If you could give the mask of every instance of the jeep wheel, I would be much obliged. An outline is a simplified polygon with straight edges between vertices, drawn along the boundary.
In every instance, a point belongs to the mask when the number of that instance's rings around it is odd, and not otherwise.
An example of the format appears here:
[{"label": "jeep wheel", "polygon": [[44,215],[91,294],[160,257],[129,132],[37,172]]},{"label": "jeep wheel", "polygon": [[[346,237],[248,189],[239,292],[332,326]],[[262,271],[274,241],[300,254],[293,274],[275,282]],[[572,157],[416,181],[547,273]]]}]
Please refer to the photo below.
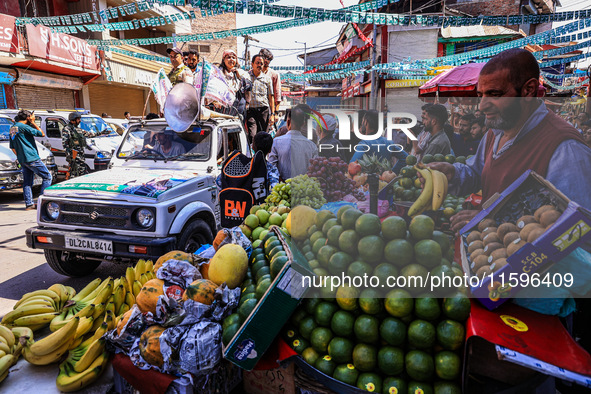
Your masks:
[{"label": "jeep wheel", "polygon": [[47,262],[52,269],[59,274],[71,277],[82,277],[91,274],[101,263],[101,261],[93,260],[79,259],[61,251],[55,250],[46,250],[44,251]]},{"label": "jeep wheel", "polygon": [[178,238],[177,245],[177,249],[188,253],[192,253],[199,249],[203,244],[212,244],[213,240],[213,235],[209,226],[203,220],[194,220],[187,224],[183,229]]}]

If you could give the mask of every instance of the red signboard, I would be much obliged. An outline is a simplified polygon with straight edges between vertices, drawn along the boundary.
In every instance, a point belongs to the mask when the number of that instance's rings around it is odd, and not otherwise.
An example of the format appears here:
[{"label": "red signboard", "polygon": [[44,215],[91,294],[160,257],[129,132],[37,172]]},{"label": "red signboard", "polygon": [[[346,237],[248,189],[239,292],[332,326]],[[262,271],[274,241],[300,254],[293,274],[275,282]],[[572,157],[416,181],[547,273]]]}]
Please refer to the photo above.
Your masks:
[{"label": "red signboard", "polygon": [[0,14],[0,51],[7,52],[18,52],[18,38],[15,23],[16,19],[12,16]]},{"label": "red signboard", "polygon": [[96,57],[96,47],[88,45],[86,41],[66,34],[58,33],[52,33],[49,28],[42,26],[34,26],[29,23],[26,27],[29,49],[29,55],[71,65],[94,70],[98,70],[98,63]]}]

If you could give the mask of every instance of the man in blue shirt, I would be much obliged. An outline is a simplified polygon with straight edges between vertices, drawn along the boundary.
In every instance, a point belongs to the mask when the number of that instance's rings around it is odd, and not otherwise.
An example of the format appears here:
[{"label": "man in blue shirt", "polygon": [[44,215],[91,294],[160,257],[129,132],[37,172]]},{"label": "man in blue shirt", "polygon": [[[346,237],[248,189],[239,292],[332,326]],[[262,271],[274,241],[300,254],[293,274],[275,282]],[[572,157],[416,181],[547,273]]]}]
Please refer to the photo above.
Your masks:
[{"label": "man in blue shirt", "polygon": [[36,209],[36,205],[33,201],[32,194],[32,187],[34,175],[38,175],[42,178],[41,195],[47,187],[51,185],[52,180],[52,176],[45,165],[41,160],[34,139],[35,136],[44,136],[43,132],[35,123],[35,118],[34,113],[26,110],[20,110],[16,117],[16,123],[10,128],[10,147],[16,155],[21,166],[23,175],[23,193],[26,206],[26,210]]},{"label": "man in blue shirt", "polygon": [[[349,162],[354,162],[359,160],[366,154],[370,155],[374,154],[380,158],[384,158],[391,162],[392,155],[393,156],[398,159],[392,170],[397,174],[406,164],[407,153],[403,151],[401,146],[396,146],[393,141],[387,140],[385,137],[381,136],[371,140],[362,140],[354,147],[355,153]],[[362,124],[361,133],[365,135],[376,135],[379,128],[379,112],[374,110],[366,111]]]}]

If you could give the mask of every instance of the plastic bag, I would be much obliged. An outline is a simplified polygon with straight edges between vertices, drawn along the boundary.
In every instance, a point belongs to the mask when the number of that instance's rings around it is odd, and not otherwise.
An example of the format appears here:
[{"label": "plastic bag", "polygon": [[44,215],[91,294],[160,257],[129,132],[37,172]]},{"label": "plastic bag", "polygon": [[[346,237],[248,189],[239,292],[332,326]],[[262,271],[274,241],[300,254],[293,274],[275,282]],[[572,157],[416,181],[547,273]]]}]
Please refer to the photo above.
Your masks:
[{"label": "plastic bag", "polygon": [[239,227],[227,228],[222,229],[226,235],[226,236],[219,245],[218,250],[225,244],[236,244],[241,246],[246,251],[249,259],[252,253],[252,245],[248,237],[243,233]]},{"label": "plastic bag", "polygon": [[357,208],[357,204],[353,202],[331,202],[325,204],[319,209],[316,211],[324,210],[328,210],[332,212],[332,213],[336,215],[339,209],[344,206],[352,206],[353,208]]},{"label": "plastic bag", "polygon": [[[386,200],[378,200],[378,211],[377,216],[382,217],[386,216],[389,212],[389,202]],[[367,200],[366,201],[362,201],[357,204],[359,210],[365,213],[370,213],[370,202],[371,201]]]}]

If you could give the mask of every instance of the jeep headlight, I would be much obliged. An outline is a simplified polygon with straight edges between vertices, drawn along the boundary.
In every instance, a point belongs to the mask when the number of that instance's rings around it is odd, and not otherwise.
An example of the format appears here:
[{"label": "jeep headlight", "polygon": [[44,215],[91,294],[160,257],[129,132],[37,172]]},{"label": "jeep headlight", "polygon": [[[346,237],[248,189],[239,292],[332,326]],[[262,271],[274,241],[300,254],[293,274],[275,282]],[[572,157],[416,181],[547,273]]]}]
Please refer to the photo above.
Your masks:
[{"label": "jeep headlight", "polygon": [[0,169],[7,170],[14,170],[18,169],[18,167],[16,161],[6,160],[0,160]]},{"label": "jeep headlight", "polygon": [[137,222],[141,227],[148,228],[152,226],[154,222],[154,215],[152,211],[146,208],[143,208],[138,210],[136,214],[136,218]]},{"label": "jeep headlight", "polygon": [[48,216],[51,220],[55,220],[58,218],[60,211],[60,207],[58,203],[52,201],[48,203],[47,204],[45,209]]},{"label": "jeep headlight", "polygon": [[113,155],[109,152],[105,151],[100,151],[96,153],[96,158],[99,159],[110,159],[112,156]]},{"label": "jeep headlight", "polygon": [[48,156],[45,160],[45,164],[48,165],[54,165],[55,163],[55,159],[53,155]]}]

